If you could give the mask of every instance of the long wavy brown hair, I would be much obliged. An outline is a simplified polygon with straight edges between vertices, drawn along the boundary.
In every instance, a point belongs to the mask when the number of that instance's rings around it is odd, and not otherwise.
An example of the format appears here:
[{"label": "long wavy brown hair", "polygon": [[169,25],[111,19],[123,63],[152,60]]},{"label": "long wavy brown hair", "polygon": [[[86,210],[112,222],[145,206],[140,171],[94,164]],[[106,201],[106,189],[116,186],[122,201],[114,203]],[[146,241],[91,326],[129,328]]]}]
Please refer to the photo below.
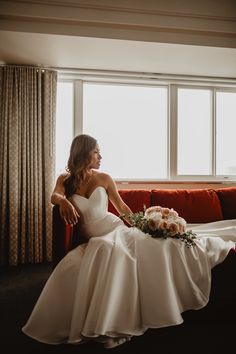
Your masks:
[{"label": "long wavy brown hair", "polygon": [[69,173],[68,177],[64,180],[65,194],[67,198],[74,194],[79,187],[82,182],[85,181],[86,175],[86,171],[91,161],[91,152],[97,147],[97,140],[90,136],[85,134],[82,134],[75,137],[72,142],[70,149],[70,153],[66,169]]}]

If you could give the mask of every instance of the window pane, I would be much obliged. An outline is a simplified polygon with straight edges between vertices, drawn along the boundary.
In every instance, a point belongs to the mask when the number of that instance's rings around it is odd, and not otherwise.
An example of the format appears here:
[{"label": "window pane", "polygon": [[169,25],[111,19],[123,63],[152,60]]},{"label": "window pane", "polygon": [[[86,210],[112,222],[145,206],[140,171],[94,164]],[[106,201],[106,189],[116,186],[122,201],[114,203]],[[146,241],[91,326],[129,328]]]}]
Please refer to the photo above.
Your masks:
[{"label": "window pane", "polygon": [[224,92],[217,92],[216,95],[216,157],[217,155],[216,164],[216,171],[217,175],[236,175],[236,141],[235,137],[236,127],[236,93]]},{"label": "window pane", "polygon": [[152,87],[108,84],[96,84],[88,83],[84,84],[83,97],[83,132],[95,137],[98,141],[103,158],[101,168],[108,173],[114,178],[119,179],[154,179],[167,177],[167,89],[162,87]]},{"label": "window pane", "polygon": [[65,167],[66,167],[69,154],[70,147],[73,136],[73,83],[69,82],[59,82],[57,86],[57,100],[56,123],[56,175],[57,175],[65,171]]},{"label": "window pane", "polygon": [[177,170],[178,175],[208,175],[212,174],[212,131],[211,108],[211,90],[193,89],[178,89],[178,137],[177,135],[178,143],[178,153],[177,162],[178,166]]}]

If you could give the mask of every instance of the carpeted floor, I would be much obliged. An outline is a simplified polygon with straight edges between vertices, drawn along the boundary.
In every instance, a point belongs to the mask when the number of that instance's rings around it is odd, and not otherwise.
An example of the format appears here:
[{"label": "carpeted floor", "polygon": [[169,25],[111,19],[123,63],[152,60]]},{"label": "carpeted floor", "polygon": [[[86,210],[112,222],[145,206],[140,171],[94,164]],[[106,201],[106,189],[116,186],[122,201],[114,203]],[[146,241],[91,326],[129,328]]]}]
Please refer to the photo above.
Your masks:
[{"label": "carpeted floor", "polygon": [[203,309],[196,311],[189,311],[183,314],[184,323],[178,326],[159,329],[150,329],[144,335],[133,338],[131,341],[113,349],[104,349],[101,343],[90,342],[80,345],[48,345],[40,343],[29,338],[21,332],[21,328],[26,321],[52,269],[51,264],[41,264],[39,265],[27,265],[16,267],[6,267],[0,268],[0,320],[1,326],[0,335],[1,343],[0,350],[2,354],[14,354],[20,352],[26,354],[72,354],[76,353],[87,354],[115,353],[130,354],[135,354],[138,352],[150,354],[155,353],[172,354],[176,352],[185,354],[189,353],[206,354],[234,353],[234,349],[230,349],[235,343],[235,339],[236,305],[234,300],[216,304],[212,298],[208,305]]}]

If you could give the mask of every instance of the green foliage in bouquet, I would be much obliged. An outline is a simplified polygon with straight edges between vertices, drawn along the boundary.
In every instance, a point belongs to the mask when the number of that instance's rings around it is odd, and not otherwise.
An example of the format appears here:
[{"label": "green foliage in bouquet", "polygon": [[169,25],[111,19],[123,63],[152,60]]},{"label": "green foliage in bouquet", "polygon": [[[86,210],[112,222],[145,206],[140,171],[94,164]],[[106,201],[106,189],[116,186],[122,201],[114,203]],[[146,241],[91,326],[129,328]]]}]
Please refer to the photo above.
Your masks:
[{"label": "green foliage in bouquet", "polygon": [[165,238],[165,239],[169,237],[179,239],[184,242],[188,246],[194,246],[197,235],[191,230],[186,230],[186,221],[178,215],[178,213],[174,209],[164,208],[159,206],[151,207],[146,209],[144,205],[144,211],[141,211],[124,216],[129,222],[131,226],[135,227],[154,238]]}]

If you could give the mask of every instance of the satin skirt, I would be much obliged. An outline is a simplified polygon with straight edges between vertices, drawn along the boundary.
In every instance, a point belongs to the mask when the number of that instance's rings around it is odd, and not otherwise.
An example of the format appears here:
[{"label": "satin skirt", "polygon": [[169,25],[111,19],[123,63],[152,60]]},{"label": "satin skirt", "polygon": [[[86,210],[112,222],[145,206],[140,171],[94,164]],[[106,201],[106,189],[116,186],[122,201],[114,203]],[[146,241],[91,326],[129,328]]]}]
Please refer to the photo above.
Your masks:
[{"label": "satin skirt", "polygon": [[39,341],[52,344],[67,343],[80,343],[89,339],[100,341],[104,338],[141,335],[149,328],[158,328],[180,324],[184,321],[180,313],[192,309],[199,309],[206,305],[209,299],[211,284],[211,269],[225,259],[230,249],[235,247],[236,235],[236,220],[206,224],[192,229],[198,234],[197,245],[192,247],[187,247],[185,243],[176,239],[154,239],[135,228],[128,228],[123,224],[119,224],[110,232],[102,236],[91,238],[87,244],[82,245],[71,251],[62,259],[50,276],[26,324],[22,329],[25,334]]}]

